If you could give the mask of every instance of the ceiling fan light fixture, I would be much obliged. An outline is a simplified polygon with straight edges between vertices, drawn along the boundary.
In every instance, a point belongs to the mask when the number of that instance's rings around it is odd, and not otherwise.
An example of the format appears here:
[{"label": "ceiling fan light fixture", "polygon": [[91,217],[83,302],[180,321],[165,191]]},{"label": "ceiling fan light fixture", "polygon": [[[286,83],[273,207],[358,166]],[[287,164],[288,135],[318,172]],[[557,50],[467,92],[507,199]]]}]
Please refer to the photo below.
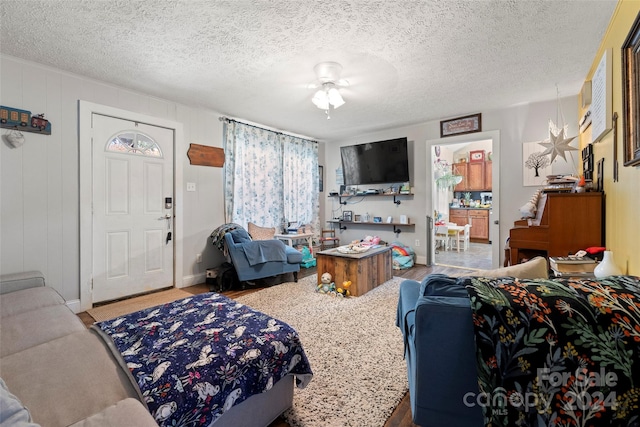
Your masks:
[{"label": "ceiling fan light fixture", "polygon": [[318,64],[314,67],[314,71],[318,79],[322,83],[333,82],[337,82],[340,78],[342,67],[339,63],[335,62],[323,62]]},{"label": "ceiling fan light fixture", "polygon": [[319,109],[328,110],[330,105],[329,104],[329,99],[325,90],[323,89],[322,89],[317,91],[312,99],[312,101]]},{"label": "ceiling fan light fixture", "polygon": [[312,99],[313,104],[320,109],[324,110],[329,120],[330,116],[330,110],[338,108],[346,103],[345,102],[336,86],[347,86],[348,82],[344,79],[340,79],[340,74],[342,70],[342,66],[336,62],[324,62],[318,64],[314,67],[314,71],[318,80],[323,87],[315,93]]},{"label": "ceiling fan light fixture", "polygon": [[334,109],[336,109],[345,104],[345,102],[342,97],[337,88],[333,87],[334,88],[329,89],[327,93],[328,98],[328,102],[332,105]]}]

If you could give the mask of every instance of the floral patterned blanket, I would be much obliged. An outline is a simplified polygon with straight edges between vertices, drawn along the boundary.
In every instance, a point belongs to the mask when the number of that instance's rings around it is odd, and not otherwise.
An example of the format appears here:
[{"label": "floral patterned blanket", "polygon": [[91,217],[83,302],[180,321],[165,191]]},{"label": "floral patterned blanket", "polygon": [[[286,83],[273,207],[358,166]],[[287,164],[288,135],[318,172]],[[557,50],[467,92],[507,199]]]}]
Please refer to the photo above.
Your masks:
[{"label": "floral patterned blanket", "polygon": [[640,417],[640,277],[614,276],[596,280],[585,279],[523,280],[508,278],[491,279],[478,277],[461,279],[469,292],[476,338],[480,395],[465,395],[465,404],[482,406],[486,426],[638,426]]},{"label": "floral patterned blanket", "polygon": [[252,395],[267,391],[282,378],[289,374],[296,374],[297,387],[304,388],[312,378],[312,372],[297,332],[286,324],[217,293],[205,293],[137,312],[94,325],[111,337],[137,383],[152,415],[161,426],[190,426],[209,425],[234,405],[243,401]]}]

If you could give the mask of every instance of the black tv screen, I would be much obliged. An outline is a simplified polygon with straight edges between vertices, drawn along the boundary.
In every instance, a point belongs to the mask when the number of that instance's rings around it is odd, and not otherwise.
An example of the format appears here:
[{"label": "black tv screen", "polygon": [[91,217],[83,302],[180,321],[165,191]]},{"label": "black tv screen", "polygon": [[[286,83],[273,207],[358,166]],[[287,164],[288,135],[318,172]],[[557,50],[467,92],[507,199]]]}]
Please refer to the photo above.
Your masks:
[{"label": "black tv screen", "polygon": [[344,185],[364,185],[386,183],[401,183],[409,181],[409,168],[407,144],[407,138],[401,138],[341,147],[341,156],[344,181]]}]

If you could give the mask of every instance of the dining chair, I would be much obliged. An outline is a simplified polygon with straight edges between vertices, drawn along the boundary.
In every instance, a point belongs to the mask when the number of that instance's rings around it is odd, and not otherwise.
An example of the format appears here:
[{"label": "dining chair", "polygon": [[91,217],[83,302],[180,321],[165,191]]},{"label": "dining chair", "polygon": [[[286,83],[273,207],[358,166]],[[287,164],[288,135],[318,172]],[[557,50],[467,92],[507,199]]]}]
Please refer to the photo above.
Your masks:
[{"label": "dining chair", "polygon": [[451,241],[451,245],[452,249],[457,249],[458,243],[460,240],[462,247],[460,248],[464,251],[469,250],[470,240],[470,230],[471,226],[470,224],[466,224],[463,231],[461,236],[458,236],[457,230],[454,235],[450,235]]},{"label": "dining chair", "polygon": [[335,247],[339,246],[339,238],[335,236],[335,229],[323,229],[321,232],[320,242],[321,246],[321,250],[325,250],[327,248]]},{"label": "dining chair", "polygon": [[448,226],[444,225],[437,225],[435,229],[435,241],[436,249],[439,247],[443,247],[445,251],[448,249],[449,243],[449,233]]}]

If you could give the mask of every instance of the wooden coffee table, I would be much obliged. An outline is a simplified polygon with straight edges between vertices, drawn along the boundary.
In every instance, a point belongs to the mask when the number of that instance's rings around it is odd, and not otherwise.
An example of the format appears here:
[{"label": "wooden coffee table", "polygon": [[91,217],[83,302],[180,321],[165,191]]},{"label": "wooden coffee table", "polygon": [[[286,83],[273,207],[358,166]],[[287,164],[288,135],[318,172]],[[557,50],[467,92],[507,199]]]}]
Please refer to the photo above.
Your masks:
[{"label": "wooden coffee table", "polygon": [[385,247],[372,248],[363,253],[357,254],[343,254],[334,248],[316,253],[317,263],[317,276],[318,284],[321,283],[321,275],[326,272],[330,273],[335,284],[336,288],[341,287],[343,282],[349,280],[353,283],[349,289],[353,296],[360,296],[389,280],[393,277],[392,268],[392,255],[390,247],[384,246]]}]

